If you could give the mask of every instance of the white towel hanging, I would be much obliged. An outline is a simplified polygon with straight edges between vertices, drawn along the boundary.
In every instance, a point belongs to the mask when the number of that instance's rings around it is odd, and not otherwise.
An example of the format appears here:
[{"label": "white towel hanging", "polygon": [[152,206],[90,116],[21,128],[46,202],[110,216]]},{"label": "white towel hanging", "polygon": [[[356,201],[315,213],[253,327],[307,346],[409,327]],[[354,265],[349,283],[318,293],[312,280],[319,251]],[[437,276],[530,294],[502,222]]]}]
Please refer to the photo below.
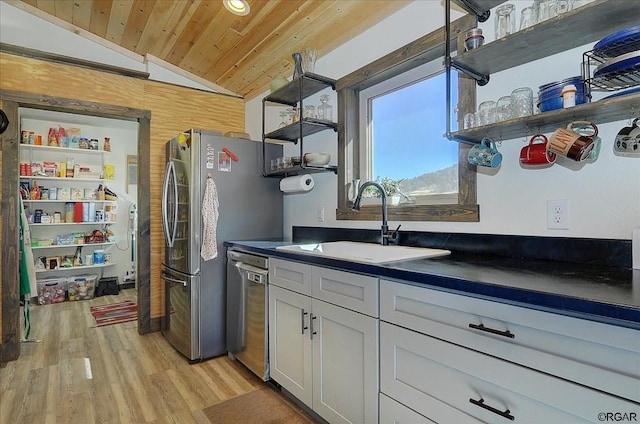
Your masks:
[{"label": "white towel hanging", "polygon": [[219,204],[216,185],[212,177],[208,175],[202,205],[202,214],[204,227],[203,230],[203,241],[201,251],[201,257],[206,261],[213,259],[218,256],[217,247],[217,239],[216,235],[217,229],[217,223],[219,214],[218,210]]}]

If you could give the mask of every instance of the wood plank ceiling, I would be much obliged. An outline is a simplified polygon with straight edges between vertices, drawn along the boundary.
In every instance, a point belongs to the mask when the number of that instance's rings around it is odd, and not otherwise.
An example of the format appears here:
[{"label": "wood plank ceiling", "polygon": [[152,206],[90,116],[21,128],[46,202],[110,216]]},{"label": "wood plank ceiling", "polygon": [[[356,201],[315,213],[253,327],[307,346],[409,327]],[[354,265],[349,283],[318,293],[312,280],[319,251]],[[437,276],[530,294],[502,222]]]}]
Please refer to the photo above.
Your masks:
[{"label": "wood plank ceiling", "polygon": [[70,29],[79,28],[142,56],[150,54],[193,74],[248,99],[255,97],[267,89],[271,80],[278,75],[289,77],[293,74],[292,53],[307,48],[316,49],[319,58],[406,5],[410,0],[248,0],[251,7],[249,16],[236,16],[227,11],[219,0],[24,0],[8,3],[24,3],[70,24]]}]

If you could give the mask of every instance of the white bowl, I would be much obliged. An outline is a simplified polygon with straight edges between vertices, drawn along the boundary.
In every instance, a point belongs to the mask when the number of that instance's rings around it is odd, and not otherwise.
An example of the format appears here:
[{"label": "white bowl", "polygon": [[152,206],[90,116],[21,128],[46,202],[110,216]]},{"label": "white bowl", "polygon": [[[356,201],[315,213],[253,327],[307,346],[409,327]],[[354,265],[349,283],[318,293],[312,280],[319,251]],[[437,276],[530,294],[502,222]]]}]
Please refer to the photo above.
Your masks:
[{"label": "white bowl", "polygon": [[331,154],[322,152],[323,153],[306,153],[304,156],[304,161],[307,165],[318,166],[323,166],[328,164],[331,158]]}]

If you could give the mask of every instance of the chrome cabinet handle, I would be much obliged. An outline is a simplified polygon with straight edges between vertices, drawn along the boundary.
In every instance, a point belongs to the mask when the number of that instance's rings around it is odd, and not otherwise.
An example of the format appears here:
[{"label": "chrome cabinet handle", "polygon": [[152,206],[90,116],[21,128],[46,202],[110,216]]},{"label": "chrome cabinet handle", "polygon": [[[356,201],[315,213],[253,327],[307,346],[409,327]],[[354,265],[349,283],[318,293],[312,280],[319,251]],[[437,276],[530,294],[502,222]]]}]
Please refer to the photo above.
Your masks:
[{"label": "chrome cabinet handle", "polygon": [[313,340],[313,335],[316,335],[317,333],[314,329],[313,324],[315,319],[316,321],[317,317],[318,316],[314,316],[313,314],[311,314],[310,327],[310,340]]},{"label": "chrome cabinet handle", "polygon": [[309,314],[308,313],[307,311],[306,313],[304,309],[301,309],[301,334],[304,334],[304,331],[309,328],[305,325],[304,319],[305,321],[305,316]]},{"label": "chrome cabinet handle", "polygon": [[486,327],[482,324],[475,324],[471,323],[470,322],[469,327],[474,329],[498,335],[509,338],[515,338],[515,334],[510,332],[509,330],[503,331],[498,330],[487,327]]},{"label": "chrome cabinet handle", "polygon": [[470,397],[469,401],[473,404],[489,411],[500,416],[508,419],[513,421],[515,418],[514,416],[510,414],[510,410],[506,409],[505,411],[501,411],[498,409],[491,406],[487,405],[484,403],[484,399],[480,398],[479,400],[476,400]]}]

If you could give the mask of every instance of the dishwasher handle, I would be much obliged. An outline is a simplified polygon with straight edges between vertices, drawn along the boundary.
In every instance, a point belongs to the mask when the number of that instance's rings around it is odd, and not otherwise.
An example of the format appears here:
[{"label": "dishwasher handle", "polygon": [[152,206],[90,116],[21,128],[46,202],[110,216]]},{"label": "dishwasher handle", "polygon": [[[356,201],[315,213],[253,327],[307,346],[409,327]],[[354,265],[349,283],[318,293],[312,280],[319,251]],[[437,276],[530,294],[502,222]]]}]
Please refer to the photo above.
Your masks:
[{"label": "dishwasher handle", "polygon": [[237,267],[240,272],[244,274],[243,277],[252,282],[252,283],[266,285],[268,277],[268,270],[260,268],[241,262],[236,262],[235,266]]}]

